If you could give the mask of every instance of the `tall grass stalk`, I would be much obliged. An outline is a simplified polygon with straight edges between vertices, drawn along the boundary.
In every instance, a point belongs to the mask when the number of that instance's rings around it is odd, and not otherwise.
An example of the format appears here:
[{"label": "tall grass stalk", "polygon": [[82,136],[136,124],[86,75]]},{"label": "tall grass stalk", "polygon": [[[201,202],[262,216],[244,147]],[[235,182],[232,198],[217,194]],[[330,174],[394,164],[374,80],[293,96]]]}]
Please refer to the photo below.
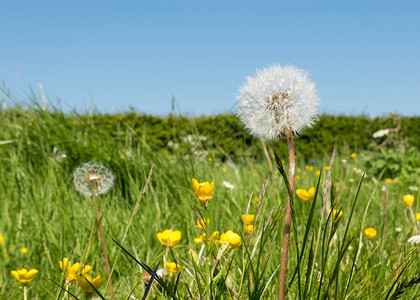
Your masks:
[{"label": "tall grass stalk", "polygon": [[[153,170],[154,166],[152,165],[145,183],[139,196],[134,207],[132,214],[125,230],[125,232],[123,238],[121,242],[121,246],[123,246],[127,236],[129,229],[130,228],[133,221],[135,215],[136,215],[139,208],[139,205],[143,196],[146,191],[151,179],[153,172]],[[104,293],[106,293],[108,286],[110,286],[111,282],[111,277],[114,271],[121,251],[121,247],[120,247],[117,253],[113,266],[109,275],[108,278]]]}]

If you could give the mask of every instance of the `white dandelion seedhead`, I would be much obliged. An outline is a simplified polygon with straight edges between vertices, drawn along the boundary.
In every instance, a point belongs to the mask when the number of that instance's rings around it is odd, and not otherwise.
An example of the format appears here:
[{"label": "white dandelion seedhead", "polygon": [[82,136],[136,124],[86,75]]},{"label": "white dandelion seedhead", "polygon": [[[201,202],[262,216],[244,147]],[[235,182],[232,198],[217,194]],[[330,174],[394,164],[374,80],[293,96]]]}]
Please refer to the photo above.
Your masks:
[{"label": "white dandelion seedhead", "polygon": [[103,165],[92,162],[88,162],[81,165],[74,171],[73,176],[73,182],[77,191],[86,196],[92,196],[95,190],[95,195],[106,194],[114,184],[115,177],[111,171]]},{"label": "white dandelion seedhead", "polygon": [[240,95],[236,98],[239,104],[239,108],[237,113],[245,127],[253,136],[267,140],[276,140],[285,136],[289,130],[294,134],[298,134],[304,129],[311,126],[317,118],[316,115],[318,110],[319,100],[317,91],[314,83],[310,81],[308,74],[304,71],[293,66],[286,66],[274,65],[261,70],[257,70],[257,74],[253,77],[247,77],[247,81],[240,89]]}]

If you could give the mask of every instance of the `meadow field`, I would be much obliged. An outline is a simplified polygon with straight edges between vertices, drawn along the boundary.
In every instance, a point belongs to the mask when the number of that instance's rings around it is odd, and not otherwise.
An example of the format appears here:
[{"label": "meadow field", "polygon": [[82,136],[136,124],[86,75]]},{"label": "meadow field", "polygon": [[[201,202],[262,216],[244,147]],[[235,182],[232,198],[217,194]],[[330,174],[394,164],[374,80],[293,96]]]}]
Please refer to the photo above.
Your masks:
[{"label": "meadow field", "polygon": [[[232,143],[213,138],[207,131],[198,129],[196,118],[169,116],[165,121],[173,131],[153,133],[153,118],[140,124],[130,121],[130,117],[115,116],[116,122],[106,125],[100,114],[63,113],[55,109],[43,109],[37,105],[29,107],[18,106],[0,111],[0,231],[1,237],[0,280],[0,299],[141,299],[146,295],[150,299],[277,299],[284,213],[288,190],[286,182],[288,161],[283,141],[268,144],[266,156],[263,144],[243,131],[243,137],[232,137]],[[315,141],[296,137],[296,179],[292,205],[293,218],[286,287],[286,299],[420,299],[420,245],[407,240],[419,233],[420,157],[417,139],[412,143],[399,133],[405,130],[403,122],[403,127],[377,138],[361,130],[355,133],[366,137],[368,146],[354,148],[357,138],[337,143],[330,142],[325,150],[300,153],[298,149],[311,148]],[[115,177],[107,192],[92,196],[100,186],[91,183],[111,175],[94,170],[95,174],[73,175],[79,167],[88,162],[105,166]],[[38,271],[30,282],[19,282],[10,272],[23,269]],[[214,180],[214,195],[207,191],[210,199],[199,201],[200,193],[194,189],[193,178],[210,190]],[[101,235],[102,230],[112,273],[112,296],[107,273]],[[74,175],[78,184],[92,185],[93,193],[81,193],[76,189]],[[318,132],[318,136],[341,135],[340,131],[327,128]],[[86,273],[81,266],[69,273],[70,267],[77,262],[91,266]],[[181,119],[188,130],[181,131],[170,124]],[[94,289],[82,281],[98,277]],[[395,127],[402,122],[400,117],[395,117]],[[215,136],[229,135],[220,129]],[[332,161],[332,150],[335,145],[337,149]],[[210,221],[199,224],[197,219]],[[329,117],[321,116],[319,123]]]}]

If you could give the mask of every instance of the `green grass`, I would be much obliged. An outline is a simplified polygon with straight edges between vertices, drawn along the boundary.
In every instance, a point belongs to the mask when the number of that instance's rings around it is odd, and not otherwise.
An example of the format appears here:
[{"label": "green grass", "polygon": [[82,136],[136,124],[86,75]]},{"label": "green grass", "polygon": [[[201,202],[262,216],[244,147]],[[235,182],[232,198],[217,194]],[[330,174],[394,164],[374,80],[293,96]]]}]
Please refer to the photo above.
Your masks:
[{"label": "green grass", "polygon": [[[283,178],[277,170],[270,171],[266,161],[247,158],[225,159],[211,152],[202,158],[195,157],[198,151],[209,150],[200,144],[192,146],[181,154],[169,149],[151,149],[147,135],[140,135],[126,123],[117,128],[105,129],[93,121],[95,116],[59,113],[33,109],[18,108],[12,111],[0,111],[0,232],[4,237],[3,245],[5,256],[0,261],[0,299],[18,299],[23,297],[23,290],[9,272],[23,267],[39,269],[38,274],[28,289],[29,299],[56,299],[60,290],[51,280],[60,284],[63,278],[58,262],[64,257],[71,257],[72,262],[82,261],[88,248],[86,263],[93,267],[89,274],[107,277],[99,235],[92,239],[96,224],[94,207],[90,198],[79,195],[72,184],[72,173],[83,162],[94,161],[107,165],[116,176],[116,184],[109,193],[97,198],[111,266],[120,248],[113,240],[121,242],[152,165],[154,169],[148,188],[141,200],[123,246],[138,260],[153,269],[159,261],[163,267],[163,257],[184,267],[179,278],[176,296],[184,300],[205,290],[205,272],[202,258],[195,266],[189,257],[189,249],[203,253],[202,245],[192,240],[200,235],[190,203],[203,212],[193,190],[191,179],[215,181],[215,192],[208,206],[209,232],[233,230],[244,238],[242,247],[227,252],[216,267],[212,287],[215,298],[275,299],[277,292],[283,218],[282,210],[287,194]],[[420,276],[419,249],[407,243],[407,239],[415,233],[415,227],[408,210],[403,203],[402,196],[409,193],[408,183],[396,178],[389,188],[385,228],[382,215],[384,194],[380,191],[386,179],[368,176],[363,180],[353,170],[352,165],[363,168],[359,156],[352,160],[347,152],[338,154],[331,171],[334,185],[340,188],[331,205],[345,213],[337,223],[326,213],[321,221],[323,186],[326,177],[325,166],[329,164],[329,157],[317,157],[313,172],[305,168],[305,159],[297,154],[297,173],[301,178],[295,188],[307,188],[318,185],[315,170],[323,170],[317,199],[305,202],[298,198],[294,199],[294,226],[291,237],[287,286],[289,299],[384,299],[406,287],[401,299],[417,299],[420,295],[416,279]],[[146,272],[122,250],[112,277],[116,299],[127,299],[130,293],[137,299],[142,299],[146,286],[140,279]],[[246,213],[255,214],[258,205],[252,199],[259,194],[267,177],[269,181],[262,201],[255,232],[251,244],[239,216]],[[169,228],[182,231],[182,241],[169,251],[158,240],[155,234]],[[374,227],[378,233],[372,241],[368,241],[361,232],[367,227]],[[166,298],[155,285],[148,298]],[[70,292],[82,299],[82,291],[74,283],[69,286]],[[162,278],[171,289],[175,284],[177,276]],[[416,191],[413,212],[420,212],[419,195]],[[53,151],[54,147],[68,156],[62,162]],[[222,185],[223,180],[232,183],[236,188],[231,192]],[[105,284],[98,290],[109,300],[109,289],[105,292]],[[348,161],[340,183],[343,157]],[[305,252],[297,254],[297,245],[302,249],[306,231]],[[299,268],[291,282],[298,260],[299,256]],[[23,247],[30,249],[26,255],[20,252]],[[61,292],[61,299],[68,299],[67,293]],[[361,190],[355,202],[359,181]],[[196,129],[191,119],[191,130]],[[204,137],[207,132],[196,132]],[[214,251],[223,247],[217,244]],[[210,163],[207,156],[214,157]],[[267,220],[267,229],[262,233]],[[350,221],[353,202],[354,210]]]}]

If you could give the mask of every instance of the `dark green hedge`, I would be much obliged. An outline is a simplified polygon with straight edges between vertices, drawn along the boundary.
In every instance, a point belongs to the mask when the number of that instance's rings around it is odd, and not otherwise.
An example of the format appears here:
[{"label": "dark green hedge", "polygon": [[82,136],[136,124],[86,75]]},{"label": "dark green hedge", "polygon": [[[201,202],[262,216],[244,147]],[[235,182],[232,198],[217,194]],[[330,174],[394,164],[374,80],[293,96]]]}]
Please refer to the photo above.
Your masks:
[{"label": "dark green hedge", "polygon": [[[93,119],[102,130],[117,136],[118,127],[122,135],[128,128],[135,131],[139,139],[148,144],[153,149],[158,150],[166,147],[169,141],[180,142],[182,137],[192,134],[206,136],[211,142],[214,153],[222,155],[230,155],[234,157],[249,156],[261,157],[262,153],[260,141],[256,140],[243,129],[238,118],[228,114],[190,118],[182,116],[174,116],[162,117],[128,113],[117,115],[94,115]],[[340,152],[358,152],[368,148],[373,139],[372,134],[379,130],[386,128],[402,128],[399,132],[401,138],[406,138],[410,145],[420,148],[420,117],[401,117],[394,115],[383,117],[370,118],[366,116],[343,116],[321,115],[315,125],[301,134],[295,141],[296,153],[309,159],[330,153],[335,145]],[[268,146],[274,146],[285,155],[285,142],[270,142]],[[86,115],[82,118],[91,119],[92,115]]]},{"label": "dark green hedge", "polygon": [[[120,114],[89,114],[79,115],[74,113],[68,115],[58,111],[48,112],[52,120],[58,120],[61,130],[74,135],[82,134],[87,135],[103,136],[104,141],[121,143],[130,140],[131,146],[138,144],[145,145],[155,151],[161,150],[174,151],[167,146],[170,140],[180,144],[183,137],[190,135],[206,136],[208,139],[203,147],[211,151],[212,155],[222,157],[228,155],[234,158],[247,157],[261,158],[262,154],[261,143],[248,134],[242,127],[237,117],[227,114],[192,118],[172,115],[164,117],[138,114],[131,112]],[[340,152],[359,152],[367,148],[372,141],[372,134],[380,129],[401,127],[399,134],[401,138],[405,138],[410,145],[420,148],[420,117],[402,117],[395,115],[372,118],[365,116],[321,115],[313,127],[307,130],[299,137],[295,141],[296,152],[299,157],[304,157],[308,159],[319,158],[325,154],[330,154],[335,145]],[[32,118],[36,120],[38,114],[46,114],[46,112],[15,109],[11,109],[1,112],[3,116],[16,123],[25,123]],[[270,142],[268,146],[275,146],[284,156],[286,152],[285,143],[281,141],[276,143]],[[57,123],[50,121],[52,127],[57,127]],[[44,127],[45,134],[48,134],[48,129]],[[36,121],[33,126],[37,126]]]}]

